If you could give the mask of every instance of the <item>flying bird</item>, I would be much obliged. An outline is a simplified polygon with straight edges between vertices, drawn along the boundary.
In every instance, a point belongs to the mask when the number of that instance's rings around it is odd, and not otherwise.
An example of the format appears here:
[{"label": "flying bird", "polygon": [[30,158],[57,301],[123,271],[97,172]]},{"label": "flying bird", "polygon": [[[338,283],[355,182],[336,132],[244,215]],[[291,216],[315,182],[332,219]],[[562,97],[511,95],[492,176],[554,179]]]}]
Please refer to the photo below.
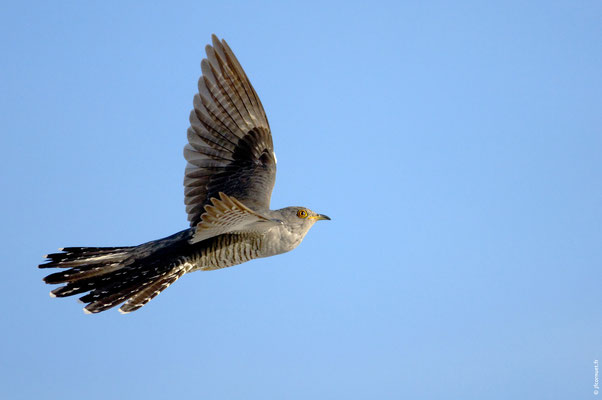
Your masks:
[{"label": "flying bird", "polygon": [[270,128],[261,101],[227,42],[212,35],[212,45],[206,45],[206,58],[201,61],[202,75],[198,83],[198,93],[194,97],[184,154],[187,163],[184,180],[186,209],[191,227],[170,236],[135,246],[121,247],[67,247],[46,256],[47,261],[38,268],[58,268],[63,269],[44,277],[47,284],[65,284],[49,292],[53,298],[84,294],[79,300],[85,304],[84,312],[97,313],[121,304],[120,312],[129,313],[142,307],[184,274],[195,271],[207,271],[233,266],[254,259],[281,254],[296,248],[316,221],[331,219],[304,207],[293,206],[275,210],[270,210],[270,200],[276,174],[276,160]]}]

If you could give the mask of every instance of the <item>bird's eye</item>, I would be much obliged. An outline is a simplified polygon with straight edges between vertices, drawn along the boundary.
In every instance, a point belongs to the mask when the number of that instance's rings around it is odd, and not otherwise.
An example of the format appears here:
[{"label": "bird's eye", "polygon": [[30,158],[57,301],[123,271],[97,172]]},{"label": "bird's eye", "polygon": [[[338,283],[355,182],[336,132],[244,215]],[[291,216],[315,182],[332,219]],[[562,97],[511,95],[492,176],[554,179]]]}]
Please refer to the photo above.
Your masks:
[{"label": "bird's eye", "polygon": [[298,218],[306,218],[308,215],[307,211],[303,209],[299,210],[298,210],[296,215],[297,215]]}]

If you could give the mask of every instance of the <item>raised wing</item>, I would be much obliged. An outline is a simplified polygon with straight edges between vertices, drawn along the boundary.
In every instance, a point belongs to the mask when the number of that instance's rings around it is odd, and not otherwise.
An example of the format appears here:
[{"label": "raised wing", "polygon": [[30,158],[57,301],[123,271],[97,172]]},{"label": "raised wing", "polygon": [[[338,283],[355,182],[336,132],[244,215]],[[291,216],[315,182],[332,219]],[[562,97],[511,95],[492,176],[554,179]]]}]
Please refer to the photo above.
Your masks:
[{"label": "raised wing", "polygon": [[201,216],[201,220],[197,227],[196,232],[189,242],[194,243],[225,233],[238,233],[242,232],[259,233],[264,232],[270,228],[279,224],[280,222],[269,218],[248,208],[238,200],[223,193],[219,193],[220,199],[211,198],[212,205],[205,205],[205,212]]},{"label": "raised wing", "polygon": [[270,199],[275,180],[276,162],[269,125],[262,104],[242,68],[226,42],[212,35],[213,46],[206,46],[207,58],[201,61],[202,75],[198,83],[199,92],[194,98],[194,108],[190,116],[190,127],[188,131],[188,143],[184,149],[184,156],[188,162],[184,180],[186,209],[191,226],[197,225],[206,205],[210,204],[210,199],[222,192],[234,197],[256,210],[269,209]]}]

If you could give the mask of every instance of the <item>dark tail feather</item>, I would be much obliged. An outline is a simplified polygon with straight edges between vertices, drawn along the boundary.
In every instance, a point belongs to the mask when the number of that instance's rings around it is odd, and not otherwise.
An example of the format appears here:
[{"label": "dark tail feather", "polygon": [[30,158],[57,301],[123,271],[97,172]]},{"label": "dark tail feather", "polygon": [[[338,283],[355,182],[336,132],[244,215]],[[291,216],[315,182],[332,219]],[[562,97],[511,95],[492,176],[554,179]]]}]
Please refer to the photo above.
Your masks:
[{"label": "dark tail feather", "polygon": [[120,259],[135,247],[107,247],[103,248],[95,247],[68,247],[59,249],[60,253],[49,254],[45,256],[48,260],[48,263],[39,265],[40,268],[67,268],[81,266],[92,263],[97,264],[108,263]]},{"label": "dark tail feather", "polygon": [[45,276],[44,281],[50,284],[66,284],[49,292],[52,297],[65,297],[86,292],[90,292],[79,299],[88,305],[83,310],[88,313],[96,313],[106,310],[127,301],[120,311],[131,312],[140,308],[190,269],[191,265],[185,262],[185,257],[180,257],[188,244],[186,230],[166,238],[133,247],[72,247],[61,249],[63,253],[47,254],[48,262],[39,266],[41,268],[65,268],[67,269]]},{"label": "dark tail feather", "polygon": [[166,274],[152,283],[148,285],[142,290],[138,292],[127,300],[127,302],[118,310],[122,313],[127,313],[135,311],[146,304],[178,279],[185,273],[189,271],[186,264],[182,264],[173,268]]}]

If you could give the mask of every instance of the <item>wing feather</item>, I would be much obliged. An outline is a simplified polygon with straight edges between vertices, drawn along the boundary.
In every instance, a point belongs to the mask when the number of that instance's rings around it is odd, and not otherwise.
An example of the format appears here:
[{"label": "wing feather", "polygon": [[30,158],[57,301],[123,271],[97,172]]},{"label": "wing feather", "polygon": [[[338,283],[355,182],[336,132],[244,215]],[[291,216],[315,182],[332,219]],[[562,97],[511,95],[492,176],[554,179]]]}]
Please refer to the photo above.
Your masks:
[{"label": "wing feather", "polygon": [[268,229],[279,224],[279,222],[252,210],[236,199],[223,193],[219,193],[219,199],[215,198],[211,199],[212,204],[204,206],[205,212],[201,216],[201,221],[197,226],[194,236],[190,239],[190,243],[196,243],[222,234],[229,233],[254,232],[255,233],[264,232]]},{"label": "wing feather", "polygon": [[198,94],[194,95],[193,104],[194,108],[190,115],[190,127],[187,132],[188,142],[184,149],[184,157],[188,161],[184,179],[186,208],[191,226],[196,226],[199,222],[205,206],[211,204],[211,198],[216,197],[223,192],[238,199],[254,209],[268,209],[275,179],[276,163],[270,129],[263,107],[257,95],[240,64],[225,41],[221,41],[214,35],[212,39],[212,46],[207,46],[206,51],[207,56],[201,63],[202,75],[198,83]]}]

